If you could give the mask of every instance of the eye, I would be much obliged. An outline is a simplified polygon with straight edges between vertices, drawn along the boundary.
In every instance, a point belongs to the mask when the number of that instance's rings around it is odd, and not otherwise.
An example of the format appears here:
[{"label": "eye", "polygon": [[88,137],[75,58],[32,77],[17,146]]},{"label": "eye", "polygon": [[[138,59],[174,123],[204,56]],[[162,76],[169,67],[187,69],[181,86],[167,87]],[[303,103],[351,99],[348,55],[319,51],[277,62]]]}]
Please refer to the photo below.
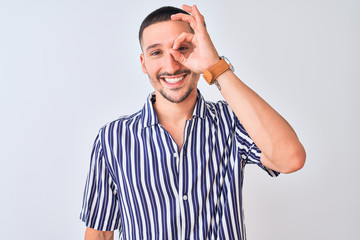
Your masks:
[{"label": "eye", "polygon": [[154,56],[155,57],[160,55],[161,53],[161,51],[157,50],[156,50],[152,52],[151,51],[150,56]]},{"label": "eye", "polygon": [[179,51],[183,52],[188,50],[188,47],[184,46],[180,46],[178,49],[178,51]]}]

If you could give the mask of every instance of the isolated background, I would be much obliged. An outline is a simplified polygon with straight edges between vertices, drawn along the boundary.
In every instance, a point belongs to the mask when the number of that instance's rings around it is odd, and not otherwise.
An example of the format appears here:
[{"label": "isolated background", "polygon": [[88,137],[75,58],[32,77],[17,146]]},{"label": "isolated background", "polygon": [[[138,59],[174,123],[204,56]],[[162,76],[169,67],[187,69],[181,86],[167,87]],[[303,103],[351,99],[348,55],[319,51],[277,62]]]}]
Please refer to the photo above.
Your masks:
[{"label": "isolated background", "polygon": [[[82,197],[92,144],[99,128],[119,116],[132,113],[141,108],[147,96],[152,90],[146,75],[141,72],[139,57],[140,49],[137,38],[138,28],[143,18],[154,9],[164,5],[181,6],[182,1],[123,1],[67,0],[39,1],[1,0],[0,5],[0,155],[0,231],[2,239],[82,239],[85,227],[79,219]],[[323,239],[359,239],[360,192],[359,161],[360,85],[360,2],[355,0],[256,0],[212,1],[206,0],[186,3],[196,3],[206,18],[207,25],[218,52],[231,60],[239,77],[261,95],[291,123],[307,150],[307,163],[298,173],[271,178],[255,166],[247,166],[245,182],[245,209],[248,240],[274,239],[278,240]],[[222,99],[215,86],[207,86],[202,80],[199,87],[208,100]]]}]

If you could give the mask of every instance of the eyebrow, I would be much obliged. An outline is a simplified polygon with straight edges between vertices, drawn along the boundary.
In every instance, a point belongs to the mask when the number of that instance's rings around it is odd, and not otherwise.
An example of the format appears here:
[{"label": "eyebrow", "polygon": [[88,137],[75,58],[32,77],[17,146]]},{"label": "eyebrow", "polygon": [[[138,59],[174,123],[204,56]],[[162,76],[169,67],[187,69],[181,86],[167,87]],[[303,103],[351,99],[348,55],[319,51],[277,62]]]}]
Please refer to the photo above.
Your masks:
[{"label": "eyebrow", "polygon": [[162,44],[156,43],[154,44],[153,44],[149,46],[146,48],[146,52],[150,50],[149,49],[155,48],[160,46]]}]

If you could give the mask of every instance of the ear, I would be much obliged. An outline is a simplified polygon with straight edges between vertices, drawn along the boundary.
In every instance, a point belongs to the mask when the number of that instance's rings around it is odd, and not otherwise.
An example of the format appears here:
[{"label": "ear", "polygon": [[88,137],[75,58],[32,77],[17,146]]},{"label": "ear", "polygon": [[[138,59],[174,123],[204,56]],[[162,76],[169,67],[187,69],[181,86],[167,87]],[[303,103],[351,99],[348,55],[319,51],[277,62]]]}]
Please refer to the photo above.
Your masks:
[{"label": "ear", "polygon": [[148,73],[146,68],[145,65],[145,58],[144,54],[140,54],[140,59],[143,73],[147,74]]}]

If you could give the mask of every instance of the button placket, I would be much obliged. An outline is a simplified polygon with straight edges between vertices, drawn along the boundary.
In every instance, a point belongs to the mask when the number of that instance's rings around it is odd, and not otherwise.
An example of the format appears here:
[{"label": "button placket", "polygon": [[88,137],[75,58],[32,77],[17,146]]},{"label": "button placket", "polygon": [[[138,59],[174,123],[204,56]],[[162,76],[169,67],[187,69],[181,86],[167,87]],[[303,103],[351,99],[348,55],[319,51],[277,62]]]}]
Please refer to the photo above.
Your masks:
[{"label": "button placket", "polygon": [[179,156],[177,152],[175,152],[174,151],[173,156],[176,162],[176,168],[178,169],[176,169],[178,173],[179,171]]},{"label": "button placket", "polygon": [[184,135],[183,144],[181,150],[179,154],[179,190],[178,194],[179,198],[179,202],[181,210],[181,219],[182,217],[181,226],[181,239],[186,239],[189,237],[185,235],[187,235],[190,227],[189,224],[190,224],[189,220],[185,216],[187,215],[185,214],[189,212],[189,196],[187,190],[188,187],[186,183],[187,182],[185,178],[187,178],[187,164],[186,157],[187,145],[188,139],[191,134],[190,132],[191,126],[191,121],[187,119],[184,130]]}]

